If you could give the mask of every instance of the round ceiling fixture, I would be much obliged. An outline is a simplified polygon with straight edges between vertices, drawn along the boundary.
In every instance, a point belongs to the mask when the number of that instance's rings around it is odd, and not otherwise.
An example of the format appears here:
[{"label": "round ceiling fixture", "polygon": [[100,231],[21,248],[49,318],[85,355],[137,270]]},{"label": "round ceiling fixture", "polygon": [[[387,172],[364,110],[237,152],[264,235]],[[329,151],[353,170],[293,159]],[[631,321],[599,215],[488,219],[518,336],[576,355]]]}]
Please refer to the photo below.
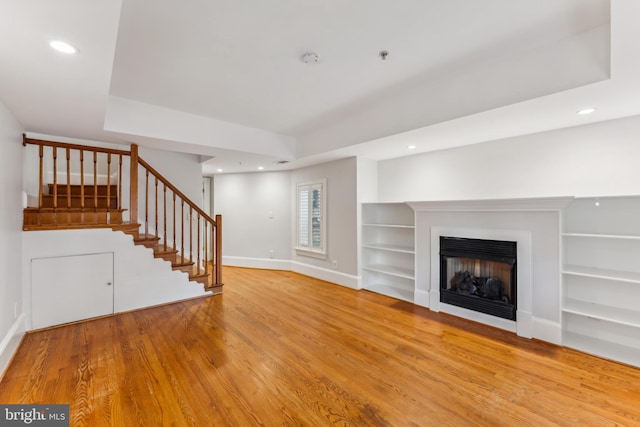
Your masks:
[{"label": "round ceiling fixture", "polygon": [[78,49],[68,43],[61,40],[53,40],[49,42],[49,44],[52,48],[60,52],[68,54],[74,54],[78,52]]},{"label": "round ceiling fixture", "polygon": [[314,64],[319,63],[320,59],[318,55],[315,53],[311,52],[309,53],[305,53],[301,58],[302,61],[307,64]]}]

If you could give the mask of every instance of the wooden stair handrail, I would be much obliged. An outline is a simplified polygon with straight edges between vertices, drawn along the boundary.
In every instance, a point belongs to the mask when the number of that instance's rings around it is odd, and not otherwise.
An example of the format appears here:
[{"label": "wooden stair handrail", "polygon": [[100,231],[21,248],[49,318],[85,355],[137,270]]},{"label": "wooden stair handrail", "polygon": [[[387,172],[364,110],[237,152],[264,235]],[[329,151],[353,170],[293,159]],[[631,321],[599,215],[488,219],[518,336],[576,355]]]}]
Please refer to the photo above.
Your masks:
[{"label": "wooden stair handrail", "polygon": [[206,220],[212,224],[216,225],[216,220],[208,215],[185,195],[173,185],[157,171],[141,158],[139,156],[138,159],[139,163],[153,175],[157,178],[170,189],[179,197],[183,200]]},{"label": "wooden stair handrail", "polygon": [[124,150],[107,148],[103,147],[97,147],[85,145],[59,142],[51,141],[29,138],[23,133],[23,146],[30,144],[34,145],[55,147],[89,151],[95,152],[108,153],[119,155],[129,156],[131,152]]},{"label": "wooden stair handrail", "polygon": [[[192,244],[193,234],[192,225],[193,211],[197,212],[199,219],[203,219],[207,223],[211,224],[211,231],[216,234],[212,236],[214,263],[213,276],[213,285],[222,285],[222,252],[221,215],[216,215],[215,220],[207,214],[159,172],[140,157],[136,156],[139,164],[145,169],[146,180],[148,184],[148,174],[150,173],[156,178],[156,211],[157,209],[157,182],[162,182],[164,186],[172,191],[174,203],[174,213],[173,217],[174,227],[174,250],[176,243],[175,222],[176,218],[175,213],[175,204],[176,196],[180,198],[181,202],[181,248],[182,262],[185,263],[184,254],[184,206],[186,202],[190,212],[189,235],[189,248],[190,252],[189,261],[191,261],[193,256],[192,251]],[[205,274],[208,274],[207,267],[206,251],[205,254]],[[205,232],[203,245],[206,249],[206,234]],[[198,247],[200,239],[198,226]],[[145,215],[149,207],[145,206]],[[149,192],[147,187],[144,192]],[[200,257],[198,248],[198,259]],[[166,222],[166,216],[164,220]]]}]

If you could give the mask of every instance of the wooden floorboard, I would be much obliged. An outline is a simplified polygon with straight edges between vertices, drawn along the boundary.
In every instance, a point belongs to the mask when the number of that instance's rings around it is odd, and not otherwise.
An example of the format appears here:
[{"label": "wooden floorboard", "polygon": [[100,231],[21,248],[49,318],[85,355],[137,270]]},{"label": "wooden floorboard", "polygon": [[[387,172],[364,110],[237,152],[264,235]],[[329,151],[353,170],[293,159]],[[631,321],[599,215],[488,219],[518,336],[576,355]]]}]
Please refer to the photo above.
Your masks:
[{"label": "wooden floorboard", "polygon": [[365,291],[356,291],[289,272],[224,268],[224,295],[192,300],[31,333],[27,335],[0,384],[0,403],[70,403],[71,426],[322,426],[326,425],[377,426],[543,426],[556,425],[573,426],[640,425],[640,370],[509,333]]}]

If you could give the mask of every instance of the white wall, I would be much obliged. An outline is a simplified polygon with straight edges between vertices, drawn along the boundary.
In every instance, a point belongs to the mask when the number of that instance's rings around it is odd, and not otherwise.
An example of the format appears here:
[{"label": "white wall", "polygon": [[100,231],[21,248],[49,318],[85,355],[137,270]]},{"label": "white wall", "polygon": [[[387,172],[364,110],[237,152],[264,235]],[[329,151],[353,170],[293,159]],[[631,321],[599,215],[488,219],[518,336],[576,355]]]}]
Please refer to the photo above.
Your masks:
[{"label": "white wall", "polygon": [[452,200],[506,198],[545,197],[553,196],[628,195],[640,194],[640,168],[636,162],[640,157],[640,116],[541,133],[379,162],[379,201],[438,200]]},{"label": "white wall", "polygon": [[[143,158],[149,164],[166,178],[175,186],[200,207],[202,198],[202,168],[197,155],[191,154],[152,149],[139,146],[139,157]],[[144,180],[144,176],[140,175],[138,179],[140,181]]]},{"label": "white wall", "polygon": [[[219,174],[214,177],[214,204],[217,214],[222,214],[223,232],[223,265],[266,266],[278,269],[278,260],[291,260],[291,209],[290,172],[264,172],[266,173]],[[287,269],[288,264],[282,267]]]},{"label": "white wall", "polygon": [[377,161],[360,157],[357,157],[357,210],[356,214],[357,228],[358,265],[357,266],[357,271],[360,272],[362,260],[362,203],[372,202],[376,202],[378,197],[377,193],[378,183],[378,166]]},{"label": "white wall", "polygon": [[378,201],[378,165],[377,161],[360,157],[357,160],[357,175],[358,197],[359,203],[370,203]]},{"label": "white wall", "polygon": [[[21,232],[22,224],[22,139],[23,128],[0,101],[0,147],[2,151],[0,158],[0,200],[2,200],[2,209],[0,209],[0,375],[4,371],[24,332],[25,328],[22,304],[22,274],[20,269],[22,246]],[[18,313],[13,313],[16,306]]]},{"label": "white wall", "polygon": [[[214,177],[214,204],[216,212],[223,216],[223,265],[229,265],[290,270],[351,287],[358,287],[358,219],[357,162],[354,157],[287,172],[250,173],[242,174],[219,174]],[[327,182],[327,258],[318,258],[295,254],[296,184],[325,178]],[[375,165],[371,162],[365,162],[366,176],[375,176]],[[375,192],[368,188],[362,188],[369,196]],[[269,258],[271,249],[274,253],[274,259]],[[334,259],[338,265],[336,269],[333,265]]]},{"label": "white wall", "polygon": [[22,257],[23,293],[29,328],[31,323],[31,263],[33,259],[51,258],[102,253],[114,253],[114,312],[121,312],[206,295],[202,284],[189,281],[186,273],[172,270],[170,262],[154,257],[152,249],[134,245],[132,236],[106,229],[91,229],[89,230],[60,230],[29,232],[24,232],[21,237],[23,248]]},{"label": "white wall", "polygon": [[[291,186],[291,207],[293,218],[295,218],[296,184],[322,179],[326,179],[327,183],[327,258],[323,259],[307,256],[299,255],[293,252],[292,259],[295,263],[304,264],[321,273],[318,269],[333,270],[356,279],[354,283],[357,283],[358,267],[357,261],[358,248],[357,244],[358,224],[357,214],[358,210],[357,187],[357,161],[355,157],[345,159],[313,166],[292,171]],[[292,220],[291,225],[292,238],[290,242],[291,248],[295,247],[296,223]],[[332,261],[337,261],[338,265],[337,270],[332,266]],[[313,270],[302,270],[307,274],[314,275]]]}]

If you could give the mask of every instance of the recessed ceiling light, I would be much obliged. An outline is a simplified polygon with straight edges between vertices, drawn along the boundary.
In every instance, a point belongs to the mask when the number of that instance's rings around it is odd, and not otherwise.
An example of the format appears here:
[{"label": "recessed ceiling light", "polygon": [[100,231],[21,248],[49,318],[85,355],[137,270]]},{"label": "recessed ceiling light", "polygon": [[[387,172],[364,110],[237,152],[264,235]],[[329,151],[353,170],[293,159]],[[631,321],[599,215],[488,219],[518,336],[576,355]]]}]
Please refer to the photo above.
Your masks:
[{"label": "recessed ceiling light", "polygon": [[412,150],[416,148],[416,145],[409,145],[407,148],[410,150]]},{"label": "recessed ceiling light", "polygon": [[78,52],[77,48],[63,41],[59,40],[53,40],[48,44],[54,49],[60,52],[68,54],[74,54]]},{"label": "recessed ceiling light", "polygon": [[223,172],[223,169],[219,168],[218,167],[217,172]]},{"label": "recessed ceiling light", "polygon": [[596,109],[592,107],[587,107],[589,108],[584,108],[577,111],[577,114],[582,115],[587,115],[591,114],[596,111]]},{"label": "recessed ceiling light", "polygon": [[258,166],[258,168],[256,169],[260,170],[264,170],[264,167],[262,166]]}]

